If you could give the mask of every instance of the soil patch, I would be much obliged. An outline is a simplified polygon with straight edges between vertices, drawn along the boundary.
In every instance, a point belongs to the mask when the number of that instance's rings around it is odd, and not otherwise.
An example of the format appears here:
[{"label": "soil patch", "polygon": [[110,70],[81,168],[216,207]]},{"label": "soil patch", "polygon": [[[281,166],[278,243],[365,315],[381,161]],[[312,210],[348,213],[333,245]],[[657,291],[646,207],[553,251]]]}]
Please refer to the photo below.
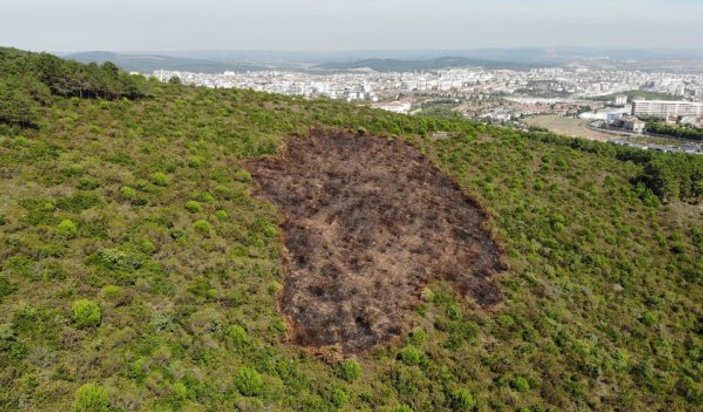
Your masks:
[{"label": "soil patch", "polygon": [[328,130],[313,130],[308,137],[290,137],[283,156],[250,162],[249,166],[259,187],[256,195],[277,204],[284,216],[286,278],[281,298],[281,309],[289,318],[292,327],[291,338],[299,345],[315,348],[336,347],[346,353],[362,351],[402,333],[404,314],[417,305],[423,286],[432,279],[442,279],[450,282],[470,301],[483,308],[497,304],[501,299],[501,293],[493,281],[494,276],[505,268],[500,251],[485,224],[487,214],[453,182],[412,146],[401,141]]}]

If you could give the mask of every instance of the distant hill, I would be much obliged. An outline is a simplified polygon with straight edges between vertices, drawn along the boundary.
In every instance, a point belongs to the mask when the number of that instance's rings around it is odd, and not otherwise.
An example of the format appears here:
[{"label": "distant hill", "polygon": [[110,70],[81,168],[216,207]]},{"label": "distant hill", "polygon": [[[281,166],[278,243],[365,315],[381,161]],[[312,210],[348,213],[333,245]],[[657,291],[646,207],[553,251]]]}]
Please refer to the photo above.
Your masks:
[{"label": "distant hill", "polygon": [[372,58],[350,62],[332,62],[319,65],[318,68],[325,69],[344,70],[348,70],[368,68],[380,72],[405,72],[435,70],[457,67],[461,67],[478,66],[495,69],[527,69],[535,67],[541,67],[541,65],[530,63],[525,63],[487,60],[463,57],[441,57],[425,60],[409,60]]},{"label": "distant hill", "polygon": [[65,58],[75,60],[82,63],[89,63],[93,62],[101,64],[107,61],[111,61],[126,71],[133,72],[147,73],[149,74],[157,70],[186,71],[192,72],[217,73],[231,70],[235,71],[254,70],[263,70],[268,68],[264,66],[244,63],[233,63],[192,58],[182,57],[175,57],[151,54],[121,54],[109,52],[96,51],[94,52],[84,52],[66,55]]}]

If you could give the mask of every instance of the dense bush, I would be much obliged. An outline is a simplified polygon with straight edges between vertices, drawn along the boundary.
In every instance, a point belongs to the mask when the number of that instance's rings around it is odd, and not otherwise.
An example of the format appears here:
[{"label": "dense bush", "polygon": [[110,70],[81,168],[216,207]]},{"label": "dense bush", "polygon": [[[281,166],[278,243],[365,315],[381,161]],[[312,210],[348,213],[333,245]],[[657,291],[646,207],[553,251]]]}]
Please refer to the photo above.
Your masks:
[{"label": "dense bush", "polygon": [[53,93],[65,97],[98,98],[111,99],[128,98],[132,99],[145,97],[147,88],[145,80],[139,76],[131,76],[123,72],[113,63],[107,62],[101,65],[93,64],[84,65],[73,61],[65,60],[46,53],[36,53],[22,52],[12,49],[0,48],[0,72],[5,76],[17,76],[27,79],[37,79]]},{"label": "dense bush", "polygon": [[263,377],[255,370],[249,367],[241,367],[234,373],[234,383],[236,388],[242,395],[249,396],[255,396],[261,394],[264,387]]},{"label": "dense bush", "polygon": [[60,235],[67,238],[71,238],[76,236],[78,232],[78,227],[75,222],[69,219],[62,220],[57,226],[57,230]]},{"label": "dense bush", "polygon": [[105,412],[109,411],[110,403],[109,396],[103,387],[97,384],[89,383],[80,387],[76,393],[75,398],[75,412]]},{"label": "dense bush", "polygon": [[341,362],[338,369],[338,373],[341,378],[348,382],[352,382],[356,380],[361,376],[362,370],[361,366],[356,360],[352,359],[348,359],[342,362]]},{"label": "dense bush", "polygon": [[169,182],[168,177],[163,173],[158,172],[151,175],[152,183],[158,186],[167,186]]},{"label": "dense bush", "polygon": [[200,202],[193,200],[191,200],[186,203],[185,207],[188,211],[192,213],[196,213],[202,211],[202,206]]},{"label": "dense bush", "polygon": [[692,140],[703,140],[703,128],[692,126],[672,126],[660,121],[648,121],[646,127],[648,132],[660,135],[670,136]]},{"label": "dense bush", "polygon": [[245,329],[238,325],[234,325],[229,329],[228,334],[232,341],[235,347],[239,348],[243,348],[245,346],[249,343],[249,337]]},{"label": "dense bush", "polygon": [[201,219],[194,222],[193,227],[197,232],[203,235],[207,235],[211,233],[212,228],[208,221]]},{"label": "dense bush", "polygon": [[452,409],[456,411],[470,411],[474,409],[476,405],[476,401],[470,391],[462,388],[458,388],[451,391],[450,397]]},{"label": "dense bush", "polygon": [[[70,410],[80,384],[102,376],[112,410],[334,410],[472,410],[698,410],[703,404],[700,319],[703,285],[703,233],[700,210],[700,157],[648,152],[538,132],[526,133],[447,118],[401,116],[329,100],[310,101],[242,90],[218,90],[146,82],[154,97],[137,99],[67,98],[17,66],[0,74],[31,107],[34,125],[0,123],[0,304],[0,410]],[[512,270],[499,281],[504,300],[497,312],[483,313],[442,281],[423,285],[414,309],[407,313],[408,334],[358,355],[358,361],[326,362],[287,341],[288,329],[277,307],[286,269],[282,267],[285,237],[278,224],[285,221],[271,204],[254,197],[247,160],[276,152],[290,134],[305,135],[312,126],[343,128],[412,142],[492,216],[488,225],[504,248]],[[81,319],[97,319],[81,330],[70,305],[83,296],[93,299]],[[58,226],[69,219],[77,228],[63,236]],[[202,210],[191,213],[183,206],[190,200],[199,202]],[[201,218],[208,226],[204,237],[193,224]]]},{"label": "dense bush", "polygon": [[72,307],[72,317],[74,322],[77,327],[82,328],[97,326],[101,323],[102,313],[100,306],[95,302],[85,299],[81,299],[73,302]]}]

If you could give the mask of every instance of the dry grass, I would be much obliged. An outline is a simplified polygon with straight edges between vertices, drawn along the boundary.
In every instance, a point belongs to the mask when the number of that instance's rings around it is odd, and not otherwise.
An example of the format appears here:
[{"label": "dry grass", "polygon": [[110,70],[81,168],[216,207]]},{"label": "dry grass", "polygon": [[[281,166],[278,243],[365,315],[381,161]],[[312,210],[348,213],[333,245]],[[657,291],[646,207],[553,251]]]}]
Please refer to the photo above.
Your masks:
[{"label": "dry grass", "polygon": [[551,116],[539,116],[532,118],[526,119],[525,122],[532,126],[538,126],[548,129],[554,133],[598,141],[607,142],[616,136],[592,130],[587,127],[591,120]]}]

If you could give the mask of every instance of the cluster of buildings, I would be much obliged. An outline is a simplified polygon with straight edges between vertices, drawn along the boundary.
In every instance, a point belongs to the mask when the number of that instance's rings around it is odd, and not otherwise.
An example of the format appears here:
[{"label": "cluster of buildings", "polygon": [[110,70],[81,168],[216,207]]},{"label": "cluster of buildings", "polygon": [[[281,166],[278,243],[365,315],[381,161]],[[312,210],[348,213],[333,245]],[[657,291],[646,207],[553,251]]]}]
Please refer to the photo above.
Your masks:
[{"label": "cluster of buildings", "polygon": [[658,73],[630,71],[593,69],[577,66],[568,66],[564,68],[547,68],[527,70],[494,70],[477,67],[456,68],[422,72],[403,72],[381,73],[366,69],[344,72],[311,71],[307,72],[266,71],[228,72],[216,74],[164,71],[157,71],[152,74],[163,81],[175,76],[180,78],[183,83],[217,88],[244,88],[267,92],[301,96],[310,98],[323,97],[353,101],[391,101],[403,99],[414,104],[430,98],[445,97],[463,100],[493,100],[511,96],[522,96],[583,99],[635,90],[644,90],[669,94],[693,101],[703,101],[703,74]]},{"label": "cluster of buildings", "polygon": [[635,116],[629,115],[616,115],[609,115],[606,120],[605,124],[610,127],[614,127],[623,129],[626,131],[637,134],[643,134],[645,130],[646,126],[646,122],[642,120]]},{"label": "cluster of buildings", "polygon": [[[578,66],[525,70],[495,70],[476,67],[457,68],[420,72],[376,72],[369,69],[331,72],[325,71],[296,72],[271,70],[267,71],[227,72],[215,74],[167,71],[157,71],[152,74],[163,82],[177,76],[183,83],[214,88],[237,88],[310,98],[326,98],[369,103],[374,107],[397,113],[414,113],[437,104],[447,104],[450,109],[477,120],[521,125],[521,118],[538,115],[548,115],[589,119],[607,128],[615,128],[637,134],[644,133],[646,124],[642,119],[647,117],[678,118],[692,118],[695,123],[703,116],[703,74],[691,74],[594,69]],[[636,99],[630,102],[626,93],[635,90],[663,93],[680,97],[678,101]],[[612,101],[604,101],[597,96],[613,95]]]},{"label": "cluster of buildings", "polygon": [[504,123],[511,121],[517,121],[525,117],[544,115],[551,115],[561,117],[574,117],[586,111],[598,110],[605,107],[605,102],[601,102],[589,100],[564,98],[565,99],[537,98],[513,97],[506,97],[499,100],[467,101],[457,106],[456,111],[468,118]]},{"label": "cluster of buildings", "polygon": [[703,103],[690,102],[686,101],[645,100],[634,100],[632,103],[632,115],[637,116],[642,116],[661,117],[665,118],[671,116],[684,117],[688,116],[699,117],[703,117]]},{"label": "cluster of buildings", "polygon": [[343,99],[349,101],[368,101],[375,102],[379,100],[375,91],[375,87],[378,83],[362,73],[333,73],[326,75],[281,71],[259,71],[237,72],[228,71],[218,74],[158,70],[152,74],[161,81],[166,81],[174,77],[178,77],[185,84],[215,88],[227,88],[250,89],[256,91],[313,98],[320,98]]}]

